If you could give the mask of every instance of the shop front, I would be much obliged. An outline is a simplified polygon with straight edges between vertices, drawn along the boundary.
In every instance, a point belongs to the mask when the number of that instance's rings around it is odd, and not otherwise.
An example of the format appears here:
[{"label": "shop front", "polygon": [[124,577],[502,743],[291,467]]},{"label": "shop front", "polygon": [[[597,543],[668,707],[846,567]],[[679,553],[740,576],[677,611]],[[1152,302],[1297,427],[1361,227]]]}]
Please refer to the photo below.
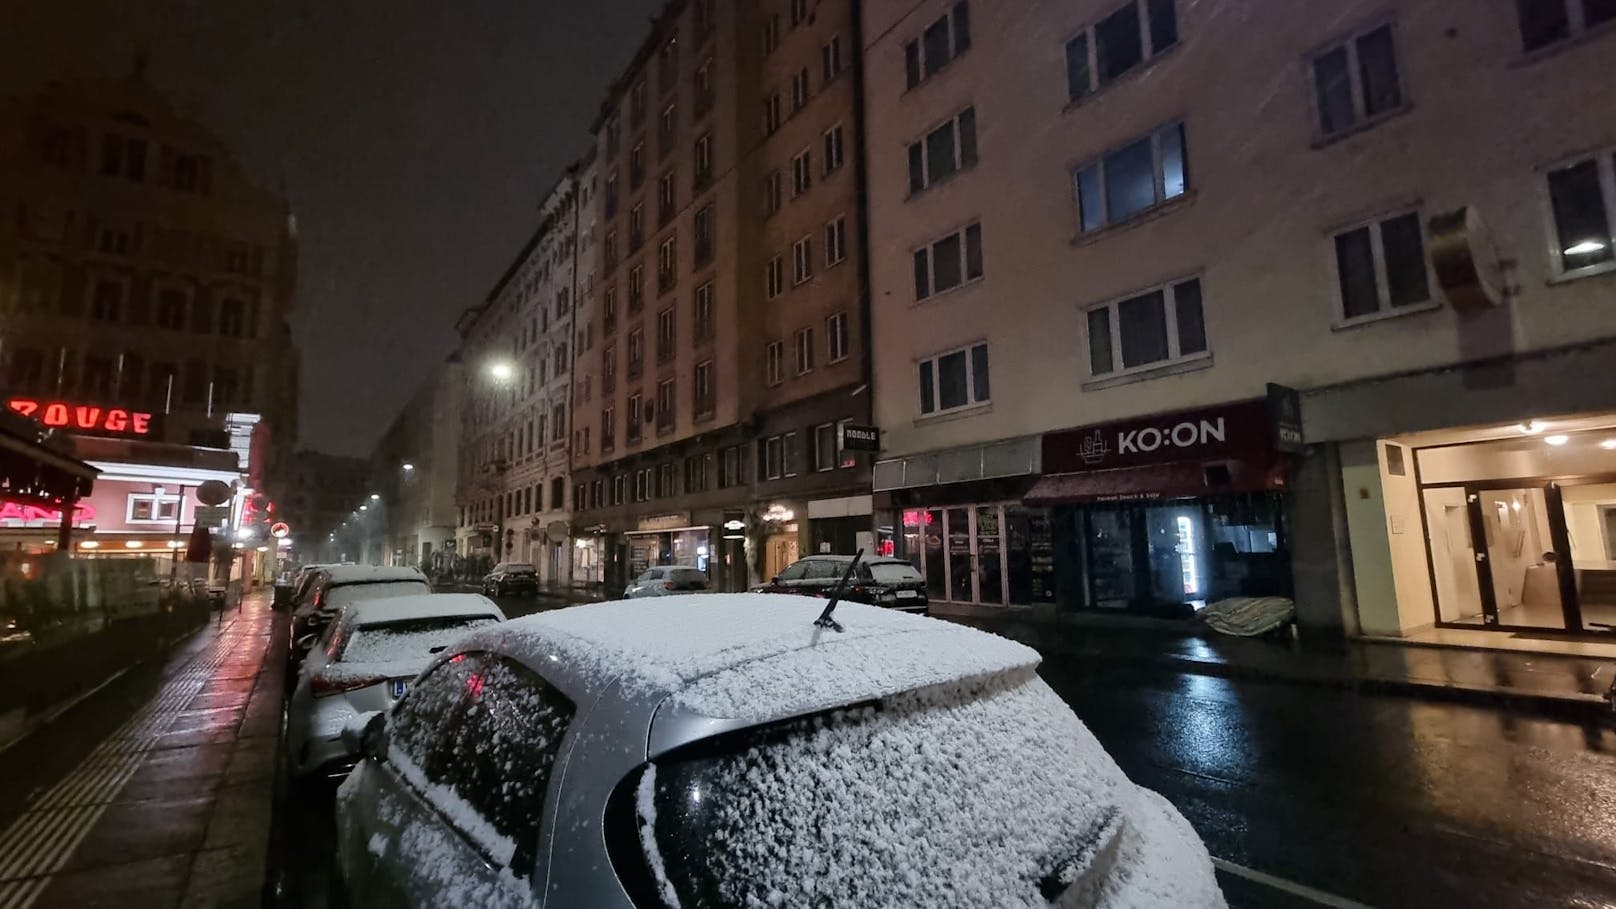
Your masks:
[{"label": "shop front", "polygon": [[712,556],[710,541],[710,528],[706,526],[694,526],[688,513],[647,516],[639,520],[635,530],[624,534],[628,552],[628,578],[636,577],[650,567],[669,565],[692,566],[708,572]]},{"label": "shop front", "polygon": [[[1278,449],[1270,401],[1257,400],[1157,415],[1047,434],[1043,443],[1043,475],[1023,499],[1025,505],[1048,510],[1054,556],[1054,583],[1061,608],[1183,618],[1214,602],[1232,596],[1290,596],[1293,588],[1286,526],[1288,463]],[[973,530],[987,517],[991,528],[1002,526],[992,514],[971,516]],[[951,535],[950,554],[961,545]]]}]

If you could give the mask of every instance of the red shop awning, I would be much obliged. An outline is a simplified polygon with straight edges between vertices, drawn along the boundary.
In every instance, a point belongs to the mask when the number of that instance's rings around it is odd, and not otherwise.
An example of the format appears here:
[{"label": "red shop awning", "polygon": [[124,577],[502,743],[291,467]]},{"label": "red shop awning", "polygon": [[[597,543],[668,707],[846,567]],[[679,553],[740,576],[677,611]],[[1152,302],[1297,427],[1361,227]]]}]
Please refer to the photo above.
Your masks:
[{"label": "red shop awning", "polygon": [[1186,461],[1139,467],[1047,475],[1041,478],[1023,499],[1029,505],[1188,498],[1226,493],[1242,493],[1281,490],[1289,486],[1283,462],[1265,465],[1241,461],[1210,463]]}]

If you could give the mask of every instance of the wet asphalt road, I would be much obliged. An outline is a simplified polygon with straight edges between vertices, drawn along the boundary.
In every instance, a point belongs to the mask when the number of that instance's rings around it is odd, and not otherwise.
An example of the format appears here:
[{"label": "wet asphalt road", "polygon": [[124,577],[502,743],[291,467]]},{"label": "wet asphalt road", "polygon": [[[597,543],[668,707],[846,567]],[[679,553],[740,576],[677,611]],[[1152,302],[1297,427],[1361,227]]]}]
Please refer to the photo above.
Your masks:
[{"label": "wet asphalt road", "polygon": [[[1222,869],[1218,875],[1232,906],[1254,909],[1331,906],[1616,907],[1616,732],[1490,708],[1362,695],[1286,684],[1236,681],[1123,666],[1089,667],[1055,659],[1045,663],[1041,674],[1074,709],[1133,780],[1164,794],[1188,817],[1218,859],[1324,893],[1312,900]],[[310,907],[332,905],[330,791],[295,792],[283,817],[283,903]],[[500,603],[512,617],[556,605],[528,600]]]}]

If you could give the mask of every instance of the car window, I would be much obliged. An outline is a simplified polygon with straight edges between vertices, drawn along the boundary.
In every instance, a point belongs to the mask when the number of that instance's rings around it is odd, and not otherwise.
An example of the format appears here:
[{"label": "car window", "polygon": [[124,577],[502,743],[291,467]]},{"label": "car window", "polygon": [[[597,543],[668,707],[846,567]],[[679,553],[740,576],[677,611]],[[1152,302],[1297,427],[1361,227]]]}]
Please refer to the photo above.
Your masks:
[{"label": "car window", "polygon": [[433,805],[491,859],[521,875],[531,871],[544,795],[556,755],[575,708],[571,702],[531,670],[506,658],[487,655],[457,655],[423,678],[395,709],[393,726],[394,746],[419,769]]},{"label": "car window", "polygon": [[805,561],[798,561],[787,568],[778,576],[778,580],[787,581],[799,580],[805,577],[809,567],[809,563]]},{"label": "car window", "polygon": [[707,579],[704,573],[695,569],[673,569],[670,573],[671,578],[682,584],[705,584]]},{"label": "car window", "polygon": [[388,662],[400,660],[424,660],[457,638],[475,629],[497,623],[493,616],[458,616],[418,619],[359,626],[346,636],[345,645],[338,650],[335,659],[345,662]]},{"label": "car window", "polygon": [[879,563],[868,566],[869,573],[876,581],[887,584],[895,584],[922,580],[922,576],[914,566],[905,562],[900,563]]},{"label": "car window", "polygon": [[807,578],[814,580],[839,580],[847,566],[846,562],[832,560],[820,559],[812,562]]},{"label": "car window", "polygon": [[422,593],[430,593],[430,587],[424,580],[404,580],[344,585],[330,588],[327,592],[321,607],[327,609],[334,609],[359,602]]}]

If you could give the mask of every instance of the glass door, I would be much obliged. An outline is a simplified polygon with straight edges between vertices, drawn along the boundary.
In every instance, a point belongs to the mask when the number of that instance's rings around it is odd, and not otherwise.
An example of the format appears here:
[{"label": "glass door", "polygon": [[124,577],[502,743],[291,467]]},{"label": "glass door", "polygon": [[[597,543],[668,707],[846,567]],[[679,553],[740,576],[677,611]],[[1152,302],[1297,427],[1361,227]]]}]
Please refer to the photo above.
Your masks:
[{"label": "glass door", "polygon": [[[1574,602],[1567,602],[1561,575],[1562,561],[1569,561],[1565,517],[1558,486],[1548,485],[1504,488],[1466,488],[1466,495],[1477,574],[1483,608],[1483,624],[1562,631],[1579,630]],[[1576,599],[1573,587],[1570,600]]]},{"label": "glass door", "polygon": [[986,605],[1005,605],[1002,529],[1000,507],[996,505],[977,506],[975,518],[975,550],[978,588],[976,601]]},{"label": "glass door", "polygon": [[947,545],[948,599],[955,602],[970,602],[974,600],[974,573],[972,563],[971,508],[950,508],[945,512]]}]

